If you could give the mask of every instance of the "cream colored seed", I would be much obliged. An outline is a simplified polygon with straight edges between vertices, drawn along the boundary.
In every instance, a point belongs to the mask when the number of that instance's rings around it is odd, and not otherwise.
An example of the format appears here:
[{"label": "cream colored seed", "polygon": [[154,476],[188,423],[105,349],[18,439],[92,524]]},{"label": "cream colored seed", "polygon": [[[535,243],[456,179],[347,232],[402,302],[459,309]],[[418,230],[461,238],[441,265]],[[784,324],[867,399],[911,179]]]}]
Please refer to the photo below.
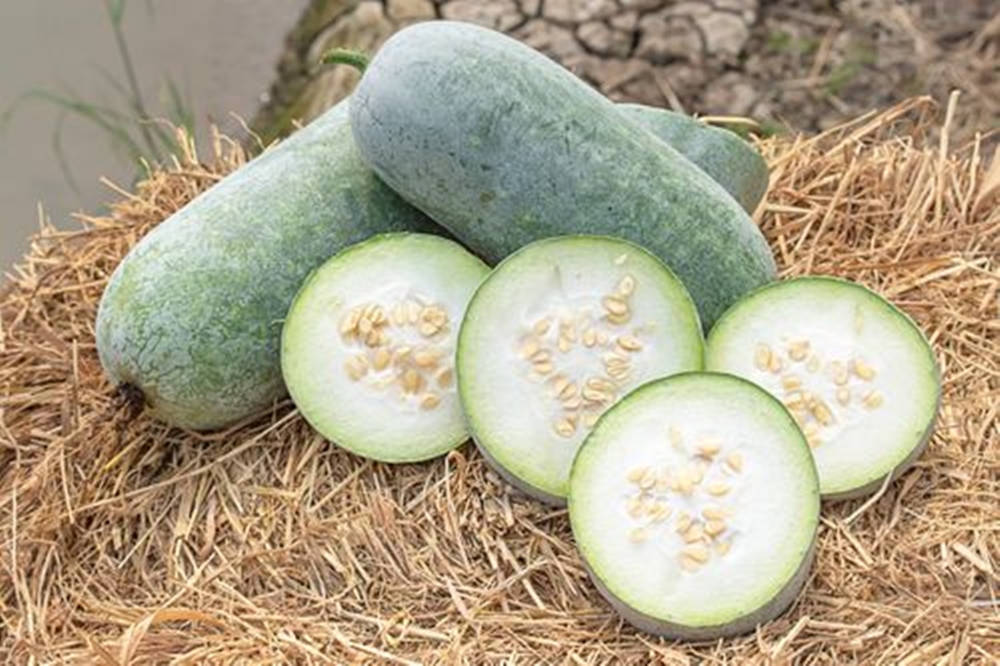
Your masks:
[{"label": "cream colored seed", "polygon": [[573,322],[569,320],[563,320],[561,327],[561,335],[566,338],[570,342],[577,342],[577,331]]},{"label": "cream colored seed", "polygon": [[591,413],[587,413],[583,418],[583,422],[585,427],[589,428],[593,428],[596,424],[599,418],[599,414]]},{"label": "cream colored seed", "polygon": [[405,372],[402,378],[402,384],[405,392],[416,393],[420,390],[423,383],[422,376],[415,370],[411,368]]},{"label": "cream colored seed", "polygon": [[365,374],[367,370],[367,367],[360,367],[351,359],[344,363],[345,371],[352,380],[357,381],[361,379]]},{"label": "cream colored seed", "polygon": [[609,341],[608,334],[603,331],[597,331],[597,343],[602,346],[606,345]]},{"label": "cream colored seed", "polygon": [[392,355],[386,348],[380,348],[375,352],[373,360],[373,367],[377,370],[384,370],[390,363]]},{"label": "cream colored seed", "polygon": [[861,379],[867,381],[871,381],[876,375],[874,368],[865,363],[863,360],[855,358],[853,362],[852,367],[853,372]]},{"label": "cream colored seed", "polygon": [[440,388],[448,388],[453,384],[454,376],[454,371],[450,368],[441,368],[436,375],[436,379],[437,383]]},{"label": "cream colored seed", "polygon": [[815,422],[808,422],[803,428],[803,434],[805,434],[807,438],[817,436],[819,433],[819,428]]},{"label": "cream colored seed", "polygon": [[808,354],[810,345],[809,340],[799,340],[791,343],[789,347],[788,354],[791,359],[795,361],[800,361],[805,360]]},{"label": "cream colored seed", "polygon": [[436,365],[440,357],[440,353],[433,350],[420,350],[414,353],[414,363],[418,366],[424,368],[428,368]]},{"label": "cream colored seed", "polygon": [[617,291],[620,296],[628,296],[633,293],[636,285],[635,279],[630,275],[625,275],[618,284]]},{"label": "cream colored seed", "polygon": [[685,570],[689,572],[693,572],[698,570],[700,566],[698,562],[690,558],[682,556],[680,559],[681,567]]},{"label": "cream colored seed", "polygon": [[620,355],[614,352],[607,352],[602,355],[602,361],[607,366],[622,365],[628,363],[628,358]]},{"label": "cream colored seed", "polygon": [[545,375],[549,373],[553,370],[553,366],[551,362],[545,361],[540,363],[535,363],[533,366],[533,370],[537,373],[541,375]]},{"label": "cream colored seed", "polygon": [[809,372],[813,373],[817,372],[820,368],[821,364],[819,357],[814,354],[809,360],[806,367]]},{"label": "cream colored seed", "polygon": [[742,455],[738,452],[731,452],[726,459],[726,463],[734,472],[741,472],[743,465],[743,460]]},{"label": "cream colored seed", "polygon": [[879,407],[883,402],[883,396],[877,391],[873,390],[864,396],[863,403],[867,408],[873,409]]},{"label": "cream colored seed", "polygon": [[568,399],[563,399],[562,404],[564,409],[569,410],[574,410],[579,409],[582,405],[582,399],[578,396],[574,396]]},{"label": "cream colored seed", "polygon": [[607,296],[602,299],[602,305],[607,312],[617,317],[622,317],[628,314],[628,306],[626,302],[620,298],[615,296]]},{"label": "cream colored seed", "polygon": [[722,482],[716,482],[709,485],[707,489],[708,493],[714,496],[722,496],[728,493],[730,489],[730,486]]},{"label": "cream colored seed", "polygon": [[558,397],[567,386],[568,386],[570,382],[564,375],[560,374],[553,377],[553,391],[552,395]]},{"label": "cream colored seed", "polygon": [[416,324],[418,322],[420,314],[420,305],[413,301],[406,301],[406,310],[407,322],[412,325]]},{"label": "cream colored seed", "polygon": [[393,359],[395,364],[400,364],[411,354],[412,348],[408,346],[397,347],[393,353]]},{"label": "cream colored seed", "polygon": [[850,398],[850,391],[845,387],[839,387],[836,392],[836,398],[839,404],[845,406],[849,404]]},{"label": "cream colored seed", "polygon": [[432,337],[440,330],[438,326],[430,322],[423,322],[419,324],[418,330],[420,334],[426,337]]},{"label": "cream colored seed", "polygon": [[769,361],[768,368],[772,373],[776,374],[782,371],[784,367],[784,363],[780,357],[776,354],[772,354]]},{"label": "cream colored seed", "polygon": [[671,512],[671,508],[665,503],[657,501],[650,506],[647,511],[648,515],[657,522],[659,522],[668,518]]},{"label": "cream colored seed", "polygon": [[597,340],[597,336],[596,332],[593,328],[589,328],[584,331],[583,336],[583,343],[587,348],[591,348],[596,344]]},{"label": "cream colored seed", "polygon": [[676,524],[677,532],[681,533],[685,533],[692,524],[692,519],[689,513],[684,511],[679,514]]},{"label": "cream colored seed", "polygon": [[707,458],[712,458],[720,452],[721,448],[721,442],[714,438],[706,437],[698,441],[697,448],[698,454]]},{"label": "cream colored seed", "polygon": [[564,353],[568,353],[572,347],[570,340],[565,337],[560,337],[557,343],[557,346],[560,352]]},{"label": "cream colored seed", "polygon": [[636,337],[629,335],[625,335],[617,337],[617,343],[620,348],[628,352],[637,352],[641,350],[643,346],[641,342]]},{"label": "cream colored seed", "polygon": [[393,323],[397,326],[403,326],[406,322],[406,313],[405,306],[401,303],[397,303],[392,310],[392,315]]},{"label": "cream colored seed", "polygon": [[551,318],[547,317],[537,321],[533,326],[533,331],[536,335],[540,336],[544,336],[549,330],[552,322]]},{"label": "cream colored seed", "polygon": [[630,369],[627,367],[616,367],[608,370],[608,374],[613,378],[620,383],[623,383],[628,377],[630,373]]},{"label": "cream colored seed", "polygon": [[530,360],[535,363],[543,362],[547,361],[551,361],[552,357],[552,353],[547,350],[541,349],[532,354]]},{"label": "cream colored seed", "polygon": [[807,438],[807,444],[812,448],[818,448],[822,443],[822,439],[817,436],[815,437],[811,437]]},{"label": "cream colored seed", "polygon": [[715,549],[718,555],[722,556],[728,553],[731,547],[731,541],[722,541],[715,544]]},{"label": "cream colored seed", "polygon": [[794,392],[784,400],[785,406],[792,410],[800,410],[805,408],[808,400],[808,394],[801,392]]},{"label": "cream colored seed", "polygon": [[627,253],[623,253],[623,254],[619,256],[615,259],[613,263],[616,265],[620,265],[624,264],[627,260],[628,256]]},{"label": "cream colored seed", "polygon": [[841,386],[847,384],[849,378],[847,369],[844,364],[838,361],[831,362],[831,371],[833,380],[836,385]]},{"label": "cream colored seed", "polygon": [[781,379],[782,386],[785,391],[788,392],[801,389],[802,385],[802,381],[794,375],[786,375]]},{"label": "cream colored seed", "polygon": [[687,543],[695,543],[701,540],[704,534],[704,529],[700,523],[692,523],[683,535],[684,541]]},{"label": "cream colored seed", "polygon": [[676,449],[683,449],[683,440],[682,435],[679,429],[674,426],[670,426],[668,430],[668,434],[670,441],[671,445]]},{"label": "cream colored seed", "polygon": [[540,345],[537,339],[533,338],[528,338],[522,343],[519,354],[522,359],[528,359],[540,351]]},{"label": "cream colored seed", "polygon": [[635,467],[628,472],[626,479],[631,483],[638,483],[646,474],[649,469],[648,467]]},{"label": "cream colored seed", "polygon": [[723,520],[710,520],[705,525],[704,530],[706,534],[713,538],[724,532],[727,526]]},{"label": "cream colored seed", "polygon": [[708,561],[710,553],[706,547],[701,545],[692,545],[686,547],[681,551],[682,555],[691,559],[699,563],[704,563]]},{"label": "cream colored seed", "polygon": [[340,332],[345,335],[353,331],[357,326],[360,319],[361,313],[357,308],[353,308],[344,319],[340,328]]},{"label": "cream colored seed", "polygon": [[756,349],[754,359],[754,364],[759,370],[766,371],[770,366],[772,354],[771,349],[765,344],[759,344]]},{"label": "cream colored seed", "polygon": [[645,529],[641,527],[638,527],[631,530],[629,534],[629,537],[632,542],[638,543],[644,541],[647,537],[647,533]]},{"label": "cream colored seed", "polygon": [[441,397],[436,394],[432,393],[426,393],[420,403],[421,408],[427,410],[433,409],[439,405],[441,401]]},{"label": "cream colored seed", "polygon": [[372,322],[367,318],[361,318],[358,322],[357,327],[358,331],[363,335],[367,335],[372,332],[373,328]]},{"label": "cream colored seed", "polygon": [[715,507],[707,507],[702,510],[702,516],[710,521],[717,521],[722,520],[725,516],[725,512],[721,508]]},{"label": "cream colored seed", "polygon": [[643,477],[639,482],[639,487],[643,490],[647,491],[653,488],[656,482],[656,478],[655,473],[647,469],[646,473]]},{"label": "cream colored seed", "polygon": [[574,423],[570,420],[565,418],[558,421],[555,425],[555,429],[556,433],[563,437],[571,437],[574,433],[576,429]]},{"label": "cream colored seed", "polygon": [[825,403],[819,400],[818,400],[812,404],[812,415],[824,426],[832,425],[833,419],[832,413]]},{"label": "cream colored seed", "polygon": [[628,514],[633,518],[638,518],[645,512],[645,503],[640,499],[633,497],[628,500],[626,505]]},{"label": "cream colored seed", "polygon": [[569,400],[577,396],[579,390],[577,383],[570,381],[569,380],[560,392],[559,396],[563,401]]},{"label": "cream colored seed", "polygon": [[610,400],[613,397],[602,391],[586,386],[582,391],[582,395],[585,400],[596,403],[602,403]]},{"label": "cream colored seed", "polygon": [[586,385],[597,390],[608,392],[612,392],[616,389],[613,383],[601,377],[592,377],[587,380]]},{"label": "cream colored seed", "polygon": [[687,478],[691,481],[692,485],[700,484],[704,477],[705,469],[700,466],[689,466],[685,474]]}]

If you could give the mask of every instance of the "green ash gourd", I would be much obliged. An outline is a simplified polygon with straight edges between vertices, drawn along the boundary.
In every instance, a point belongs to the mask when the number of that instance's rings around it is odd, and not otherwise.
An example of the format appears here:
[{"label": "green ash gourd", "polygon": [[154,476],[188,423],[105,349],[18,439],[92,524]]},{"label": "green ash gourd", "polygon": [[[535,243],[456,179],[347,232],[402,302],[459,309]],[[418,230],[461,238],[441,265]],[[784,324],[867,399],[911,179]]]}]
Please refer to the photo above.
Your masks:
[{"label": "green ash gourd", "polygon": [[543,54],[497,32],[468,24],[442,21],[413,25],[393,35],[373,58],[351,100],[351,127],[362,157],[387,184],[491,263],[533,240],[563,233],[613,234],[643,245],[666,262],[690,290],[706,329],[736,298],[775,277],[774,259],[762,235],[745,212],[726,190],[663,142],[650,141],[648,130],[624,118],[615,105]]},{"label": "green ash gourd", "polygon": [[276,147],[262,154],[189,203],[141,240],[115,270],[101,300],[96,325],[97,346],[102,364],[113,383],[139,389],[156,417],[174,425],[199,430],[223,427],[265,408],[284,394],[279,358],[280,331],[287,308],[309,272],[344,247],[380,232],[399,230],[440,230],[431,221],[392,192],[363,164],[351,138],[346,103],[341,103]]}]

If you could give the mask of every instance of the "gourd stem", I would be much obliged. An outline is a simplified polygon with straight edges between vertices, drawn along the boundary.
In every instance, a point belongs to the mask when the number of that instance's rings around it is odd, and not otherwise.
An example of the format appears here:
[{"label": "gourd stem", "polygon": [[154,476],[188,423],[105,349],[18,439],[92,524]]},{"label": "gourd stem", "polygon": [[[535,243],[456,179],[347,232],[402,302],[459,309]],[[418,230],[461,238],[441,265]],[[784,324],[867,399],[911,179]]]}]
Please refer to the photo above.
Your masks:
[{"label": "gourd stem", "polygon": [[367,67],[370,61],[369,57],[365,54],[360,52],[341,48],[337,48],[329,51],[321,57],[321,63],[326,64],[345,64],[353,67],[363,74]]}]

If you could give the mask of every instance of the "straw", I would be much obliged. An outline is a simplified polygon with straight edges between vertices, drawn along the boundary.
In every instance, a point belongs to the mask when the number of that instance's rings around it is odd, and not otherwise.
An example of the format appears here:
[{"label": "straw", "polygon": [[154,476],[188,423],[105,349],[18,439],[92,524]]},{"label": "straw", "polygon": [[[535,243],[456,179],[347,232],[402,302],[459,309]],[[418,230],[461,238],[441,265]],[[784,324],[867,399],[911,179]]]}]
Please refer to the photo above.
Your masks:
[{"label": "straw", "polygon": [[218,436],[196,436],[156,423],[108,385],[96,357],[92,325],[102,288],[119,259],[154,225],[246,159],[235,143],[217,136],[211,157],[201,162],[191,147],[165,170],[154,170],[131,192],[117,187],[109,216],[81,218],[82,228],[64,232],[44,223],[0,298],[0,654],[5,662],[160,663],[459,663],[778,663],[951,664],[989,662],[1000,652],[998,533],[1000,529],[1000,313],[1000,212],[1000,167],[989,165],[978,144],[954,146],[924,143],[937,109],[923,97],[809,138],[774,138],[759,144],[774,168],[771,189],[757,216],[787,277],[808,272],[845,276],[885,293],[915,318],[933,343],[943,371],[944,399],[936,434],[917,464],[873,499],[824,505],[815,570],[791,611],[747,637],[682,645],[646,635],[623,624],[589,584],[571,538],[566,514],[531,501],[504,485],[469,444],[433,463],[389,467],[353,457],[311,432],[288,403]]}]

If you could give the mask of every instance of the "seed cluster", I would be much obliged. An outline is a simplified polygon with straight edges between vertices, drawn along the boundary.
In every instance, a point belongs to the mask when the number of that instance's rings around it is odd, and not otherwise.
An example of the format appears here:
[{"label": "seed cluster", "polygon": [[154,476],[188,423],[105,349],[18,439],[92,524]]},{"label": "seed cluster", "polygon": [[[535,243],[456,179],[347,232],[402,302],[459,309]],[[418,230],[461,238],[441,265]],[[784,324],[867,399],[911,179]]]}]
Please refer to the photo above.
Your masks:
[{"label": "seed cluster", "polygon": [[[881,393],[869,385],[876,377],[876,369],[857,356],[847,360],[832,360],[824,364],[820,356],[813,351],[809,340],[792,340],[785,348],[785,355],[763,342],[758,344],[754,353],[754,364],[757,369],[778,376],[784,394],[783,401],[802,429],[810,446],[814,448],[821,444],[823,430],[832,427],[855,402],[867,409],[877,409],[885,401]],[[835,399],[832,403],[825,401],[818,393],[806,390],[804,378],[815,374],[819,380],[829,382]],[[796,375],[796,365],[800,371]],[[806,374],[800,372],[803,367]]]},{"label": "seed cluster", "polygon": [[[575,312],[543,316],[535,321],[520,341],[519,357],[529,365],[532,378],[545,383],[550,389],[550,396],[559,403],[560,412],[553,422],[554,432],[564,438],[573,438],[579,427],[592,428],[600,415],[616,401],[620,391],[631,377],[633,356],[644,349],[638,331],[622,331],[632,318],[631,298],[638,286],[633,275],[624,275],[612,292],[601,298],[599,316],[592,316],[590,308],[579,308]],[[575,378],[560,368],[562,356],[581,346],[598,354],[604,371]]]},{"label": "seed cluster", "polygon": [[373,302],[354,307],[342,318],[339,331],[344,341],[361,349],[345,362],[344,369],[350,379],[358,381],[370,376],[370,385],[383,391],[393,385],[399,386],[401,399],[413,399],[423,409],[434,409],[441,403],[441,391],[452,387],[454,375],[451,359],[442,345],[450,329],[448,312],[441,305],[406,299],[396,303],[389,309]]},{"label": "seed cluster", "polygon": [[[726,453],[721,439],[707,436],[699,438],[695,443],[693,451],[688,450],[678,429],[672,426],[668,431],[670,445],[687,459],[685,463],[674,467],[641,466],[630,469],[625,476],[630,488],[625,500],[625,510],[634,523],[629,535],[634,543],[644,542],[658,531],[668,537],[675,535],[683,544],[678,556],[681,569],[691,572],[696,571],[710,560],[713,553],[720,557],[729,553],[733,539],[727,521],[734,513],[734,509],[721,503],[732,490],[744,468],[743,456],[736,449]],[[675,505],[679,505],[672,527],[669,520],[675,512]]]}]

